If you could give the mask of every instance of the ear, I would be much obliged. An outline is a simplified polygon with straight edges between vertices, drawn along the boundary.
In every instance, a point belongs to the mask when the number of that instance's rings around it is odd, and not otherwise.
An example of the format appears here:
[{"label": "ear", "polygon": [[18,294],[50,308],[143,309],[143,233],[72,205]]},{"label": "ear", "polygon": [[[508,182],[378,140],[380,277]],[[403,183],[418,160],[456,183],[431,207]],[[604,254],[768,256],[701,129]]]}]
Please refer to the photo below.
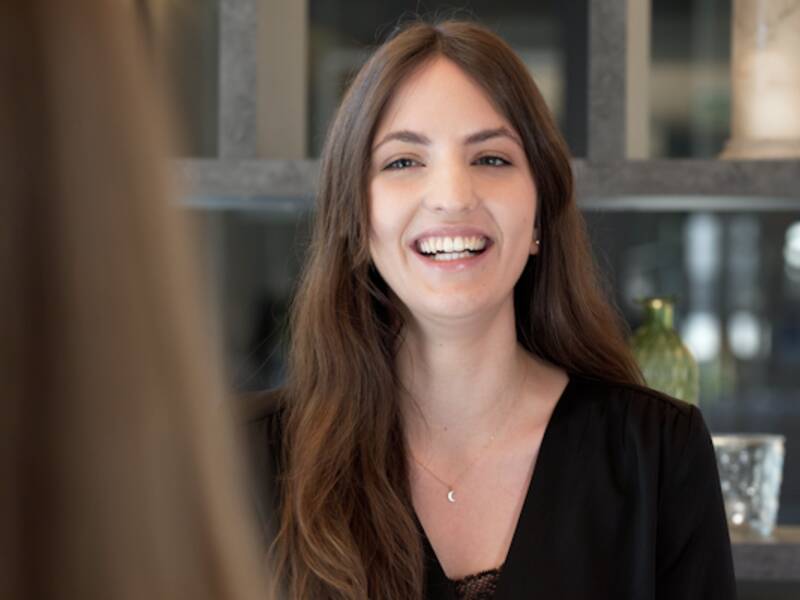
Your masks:
[{"label": "ear", "polygon": [[534,228],[533,240],[530,245],[530,255],[534,255],[538,254],[540,247],[541,243],[539,240],[539,230],[538,226]]}]

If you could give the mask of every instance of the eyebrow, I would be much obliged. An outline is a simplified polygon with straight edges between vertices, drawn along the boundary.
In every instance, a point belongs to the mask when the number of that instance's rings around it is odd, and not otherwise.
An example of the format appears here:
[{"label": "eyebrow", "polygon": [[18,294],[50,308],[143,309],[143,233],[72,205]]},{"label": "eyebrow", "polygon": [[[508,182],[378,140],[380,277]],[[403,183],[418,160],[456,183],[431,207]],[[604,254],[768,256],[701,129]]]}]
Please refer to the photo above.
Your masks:
[{"label": "eyebrow", "polygon": [[[508,128],[501,126],[502,127],[481,130],[465,137],[463,143],[466,145],[476,144],[487,140],[499,137],[507,137],[522,147],[520,140]],[[395,140],[422,145],[430,145],[430,139],[423,134],[409,130],[398,130],[388,134],[378,143],[372,149],[373,152],[382,145],[390,141]]]}]

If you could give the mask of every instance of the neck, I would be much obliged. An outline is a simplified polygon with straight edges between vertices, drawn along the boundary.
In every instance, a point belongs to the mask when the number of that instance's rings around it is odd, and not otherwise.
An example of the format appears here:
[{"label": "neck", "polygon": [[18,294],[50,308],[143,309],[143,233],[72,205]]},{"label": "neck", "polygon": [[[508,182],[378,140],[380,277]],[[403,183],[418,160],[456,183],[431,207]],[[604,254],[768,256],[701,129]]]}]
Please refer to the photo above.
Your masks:
[{"label": "neck", "polygon": [[510,301],[493,315],[469,323],[451,324],[420,323],[417,319],[409,323],[397,356],[398,373],[404,389],[402,397],[405,428],[411,444],[436,437],[438,444],[461,446],[478,432],[492,431],[509,412],[522,393],[521,384],[532,365],[532,358],[516,341],[513,305]]}]

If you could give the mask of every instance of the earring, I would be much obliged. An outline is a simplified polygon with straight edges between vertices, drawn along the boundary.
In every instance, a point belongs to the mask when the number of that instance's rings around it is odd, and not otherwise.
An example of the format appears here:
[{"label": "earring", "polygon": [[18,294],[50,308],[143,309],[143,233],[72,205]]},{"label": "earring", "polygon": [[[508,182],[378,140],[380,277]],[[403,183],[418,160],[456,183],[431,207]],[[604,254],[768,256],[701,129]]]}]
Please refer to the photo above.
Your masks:
[{"label": "earring", "polygon": [[535,240],[535,243],[537,246],[540,245],[540,240]]}]

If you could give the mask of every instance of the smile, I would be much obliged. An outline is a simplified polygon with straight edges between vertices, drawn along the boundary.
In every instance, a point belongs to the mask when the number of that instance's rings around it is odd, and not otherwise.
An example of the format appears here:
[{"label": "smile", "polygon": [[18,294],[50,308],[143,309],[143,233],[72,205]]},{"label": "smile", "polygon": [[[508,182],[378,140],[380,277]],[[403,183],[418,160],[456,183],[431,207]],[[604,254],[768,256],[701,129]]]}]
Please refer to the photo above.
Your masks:
[{"label": "smile", "polygon": [[453,261],[472,257],[481,254],[486,248],[489,241],[485,236],[431,236],[417,240],[416,249],[420,254],[438,261]]},{"label": "smile", "polygon": [[448,273],[463,272],[476,268],[484,262],[494,244],[493,239],[473,231],[468,231],[463,235],[437,235],[432,232],[417,239],[412,245],[415,254],[425,266],[431,268],[435,271]]}]

